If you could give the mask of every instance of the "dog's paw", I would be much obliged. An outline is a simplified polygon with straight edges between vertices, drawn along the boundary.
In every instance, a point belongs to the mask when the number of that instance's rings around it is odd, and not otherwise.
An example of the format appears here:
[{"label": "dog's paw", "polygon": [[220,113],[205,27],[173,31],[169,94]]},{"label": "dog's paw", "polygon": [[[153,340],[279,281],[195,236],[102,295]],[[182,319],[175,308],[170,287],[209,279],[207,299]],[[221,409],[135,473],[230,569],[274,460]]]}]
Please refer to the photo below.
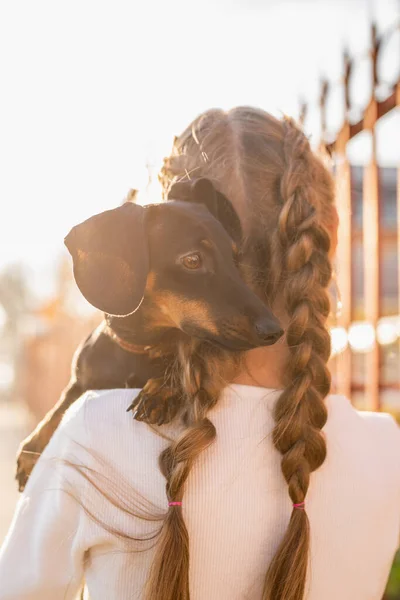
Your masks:
[{"label": "dog's paw", "polygon": [[175,397],[171,397],[166,398],[147,394],[143,389],[131,404],[128,410],[132,412],[133,416],[136,420],[141,421],[154,425],[162,425],[170,422],[177,414],[179,407]]},{"label": "dog's paw", "polygon": [[131,404],[128,410],[131,410],[134,418],[139,421],[143,421],[149,423],[159,425],[164,423],[164,411],[160,410],[160,402],[157,397],[148,395],[142,390]]},{"label": "dog's paw", "polygon": [[17,480],[19,490],[21,493],[24,489],[31,473],[39,457],[41,452],[38,447],[37,440],[34,438],[29,437],[21,443],[17,453],[17,464],[15,478]]}]

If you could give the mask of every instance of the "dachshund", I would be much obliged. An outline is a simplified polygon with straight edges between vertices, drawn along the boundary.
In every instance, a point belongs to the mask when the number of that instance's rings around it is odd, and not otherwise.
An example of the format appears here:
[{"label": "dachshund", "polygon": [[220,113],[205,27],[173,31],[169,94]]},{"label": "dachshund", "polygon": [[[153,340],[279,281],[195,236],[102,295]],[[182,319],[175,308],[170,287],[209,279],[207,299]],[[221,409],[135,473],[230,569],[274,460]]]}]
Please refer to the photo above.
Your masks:
[{"label": "dachshund", "polygon": [[74,276],[79,289],[88,302],[104,313],[104,320],[77,349],[73,359],[71,379],[58,401],[30,435],[21,443],[17,456],[16,478],[21,492],[39,456],[46,446],[68,407],[87,390],[129,387],[142,389],[130,407],[136,419],[159,425],[169,422],[178,414],[182,395],[169,385],[166,375],[176,356],[178,341],[184,337],[208,341],[233,351],[243,351],[256,347],[274,344],[283,334],[279,321],[242,279],[239,268],[242,232],[239,218],[229,200],[215,189],[209,179],[202,178],[189,182],[177,183],[171,187],[167,202],[143,206],[130,202],[96,215],[73,228],[65,239],[66,246],[72,256]]}]

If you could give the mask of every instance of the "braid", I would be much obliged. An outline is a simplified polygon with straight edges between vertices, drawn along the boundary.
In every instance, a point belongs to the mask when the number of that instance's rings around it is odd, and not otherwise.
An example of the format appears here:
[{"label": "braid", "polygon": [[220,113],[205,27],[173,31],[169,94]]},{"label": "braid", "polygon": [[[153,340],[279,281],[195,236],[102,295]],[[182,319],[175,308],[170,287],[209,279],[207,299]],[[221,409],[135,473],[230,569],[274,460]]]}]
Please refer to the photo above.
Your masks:
[{"label": "braid", "polygon": [[[272,308],[276,305],[288,319],[286,334],[289,357],[283,374],[285,387],[274,407],[273,443],[282,456],[281,465],[292,504],[301,506],[293,508],[287,531],[269,567],[264,583],[263,600],[303,600],[306,586],[310,538],[309,521],[303,504],[308,491],[311,473],[322,465],[326,457],[326,445],[322,430],[327,420],[327,411],[324,401],[330,390],[330,375],[326,365],[330,355],[330,338],[326,328],[330,307],[327,288],[331,278],[330,240],[335,228],[335,215],[332,179],[320,161],[313,155],[307,139],[291,120],[278,121],[263,111],[249,107],[240,107],[227,113],[212,110],[199,116],[175,141],[173,151],[164,164],[160,177],[165,195],[174,181],[190,178],[192,172],[210,178],[219,190],[229,197],[240,217],[245,235],[244,253],[250,286],[265,296]],[[208,354],[199,347],[182,363],[192,374],[186,373],[182,387],[186,390],[205,390],[204,402],[210,407],[217,396],[217,367],[211,372],[211,365],[224,364],[225,358],[216,354],[205,366],[200,359]],[[198,422],[200,412],[192,405],[188,394],[183,404],[188,426]],[[195,362],[200,370],[198,380],[192,373]],[[173,535],[171,526],[167,535]],[[183,598],[177,593],[174,598]]]},{"label": "braid", "polygon": [[[175,441],[162,452],[159,458],[159,467],[166,480],[166,494],[169,502],[182,502],[185,484],[197,456],[211,444],[217,436],[214,425],[206,416],[208,411],[215,405],[226,382],[221,375],[221,363],[225,363],[229,368],[229,374],[234,372],[238,363],[227,352],[193,339],[179,343],[176,368],[181,377],[181,387],[186,407],[182,420],[186,428]],[[149,600],[189,600],[189,543],[187,531],[180,506],[171,506],[163,523],[144,597]],[[216,377],[217,370],[221,376]],[[224,371],[228,376],[228,369]]]},{"label": "braid", "polygon": [[[293,504],[304,503],[309,485],[310,474],[321,466],[326,456],[326,443],[321,431],[327,420],[327,412],[324,400],[330,390],[330,375],[326,364],[330,355],[330,338],[325,326],[329,311],[329,298],[326,290],[331,277],[331,267],[328,254],[330,245],[329,236],[318,220],[309,157],[311,152],[307,139],[290,120],[286,120],[283,147],[286,168],[281,179],[280,192],[283,204],[278,221],[278,227],[273,244],[280,249],[272,255],[280,257],[280,270],[275,264],[275,271],[288,277],[283,289],[285,307],[290,320],[287,329],[287,339],[290,355],[286,371],[287,385],[277,401],[274,411],[275,425],[273,433],[273,443],[282,456],[281,469],[288,486],[289,495]],[[309,521],[305,509],[293,508],[288,528],[266,576],[263,600],[302,600],[304,595],[308,563],[309,541]]]}]

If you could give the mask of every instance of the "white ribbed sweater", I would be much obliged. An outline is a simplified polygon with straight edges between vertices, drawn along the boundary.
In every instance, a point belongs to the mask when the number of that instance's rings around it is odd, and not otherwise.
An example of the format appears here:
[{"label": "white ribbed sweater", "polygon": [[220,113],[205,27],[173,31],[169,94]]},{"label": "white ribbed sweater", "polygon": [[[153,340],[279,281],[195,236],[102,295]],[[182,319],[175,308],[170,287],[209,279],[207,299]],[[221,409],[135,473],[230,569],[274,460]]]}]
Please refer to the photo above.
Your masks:
[{"label": "white ribbed sweater", "polygon": [[[143,495],[140,506],[144,509],[150,500],[159,512],[166,511],[165,481],[158,468],[158,455],[169,444],[144,424],[133,420],[126,409],[136,392],[132,390],[88,392],[69,411],[38,464],[21,499],[0,556],[0,600],[73,600],[84,576],[92,600],[139,600],[153,554],[153,550],[137,553],[131,551],[144,546],[121,540],[87,515],[80,502],[104,524],[134,537],[154,531],[161,523],[148,523],[128,513],[138,499],[135,490]],[[232,384],[223,393],[217,405],[209,414],[217,430],[217,439],[199,458],[192,470],[185,491],[182,509],[190,540],[190,600],[260,600],[264,575],[287,526],[291,511],[291,504],[280,468],[280,456],[271,442],[273,423],[271,409],[280,392],[254,387]],[[327,400],[329,418],[325,429],[328,452],[326,462],[312,476],[306,501],[311,530],[311,548],[306,600],[381,600],[394,554],[400,543],[400,430],[390,415],[357,412],[345,397],[331,395]],[[126,513],[105,499],[77,472],[60,459],[66,459],[99,472],[100,481],[91,471],[86,471],[107,493],[126,501]],[[172,433],[165,425],[161,430]]]}]

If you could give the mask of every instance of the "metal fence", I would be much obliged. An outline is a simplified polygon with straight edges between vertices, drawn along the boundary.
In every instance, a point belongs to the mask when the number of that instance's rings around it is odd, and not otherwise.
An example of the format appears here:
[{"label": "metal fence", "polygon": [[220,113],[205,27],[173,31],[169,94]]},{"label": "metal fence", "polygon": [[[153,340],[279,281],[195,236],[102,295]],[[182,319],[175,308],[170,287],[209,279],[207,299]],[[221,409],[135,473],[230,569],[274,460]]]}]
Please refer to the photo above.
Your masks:
[{"label": "metal fence", "polygon": [[[340,218],[339,241],[336,260],[337,268],[337,282],[341,297],[341,312],[332,331],[332,337],[335,357],[330,361],[336,392],[347,395],[363,408],[380,411],[382,407],[400,413],[400,164],[384,167],[378,164],[377,145],[377,131],[381,122],[393,111],[398,112],[396,119],[400,119],[400,23],[395,23],[391,29],[379,35],[376,25],[372,25],[370,49],[366,55],[352,59],[346,51],[343,57],[343,79],[335,85],[326,80],[321,81],[319,104],[320,150],[331,158],[337,183],[337,204]],[[355,167],[349,158],[349,146],[360,133],[367,138],[369,155],[363,166]],[[339,90],[341,124],[332,134],[329,123],[333,96],[337,99]],[[367,96],[357,83],[361,66],[366,77]],[[385,66],[389,61],[396,63],[394,74],[389,80],[385,74]],[[302,103],[300,120],[306,125],[310,107]],[[393,135],[389,142],[393,147],[400,146],[400,139]],[[357,94],[361,90],[364,96],[364,107],[357,101]]]}]

